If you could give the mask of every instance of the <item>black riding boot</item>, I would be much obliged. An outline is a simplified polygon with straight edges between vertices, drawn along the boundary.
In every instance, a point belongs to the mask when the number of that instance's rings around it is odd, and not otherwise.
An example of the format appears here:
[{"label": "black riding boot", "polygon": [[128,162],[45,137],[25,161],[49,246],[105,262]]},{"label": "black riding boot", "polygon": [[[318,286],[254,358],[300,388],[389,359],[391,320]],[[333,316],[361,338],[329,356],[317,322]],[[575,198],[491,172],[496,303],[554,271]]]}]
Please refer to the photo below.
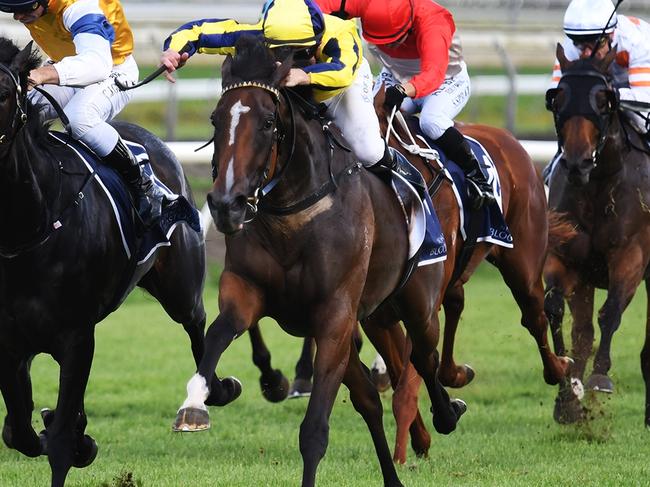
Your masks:
[{"label": "black riding boot", "polygon": [[366,169],[375,174],[385,183],[390,186],[392,179],[392,170],[396,169],[397,165],[394,152],[387,145],[384,154],[379,161],[371,166],[367,166]]},{"label": "black riding boot", "polygon": [[118,138],[118,142],[113,150],[107,155],[103,157],[103,161],[115,169],[120,175],[125,182],[130,192],[137,212],[145,228],[149,228],[156,224],[160,218],[162,203],[164,195],[155,184],[152,178],[145,173],[143,168],[137,161],[132,153],[122,140]]},{"label": "black riding boot", "polygon": [[454,127],[450,127],[440,138],[435,141],[447,155],[450,158],[459,165],[465,174],[468,183],[468,187],[473,203],[474,208],[476,209],[494,202],[495,198],[492,187],[488,182],[479,162],[472,152],[468,142],[458,130]]}]

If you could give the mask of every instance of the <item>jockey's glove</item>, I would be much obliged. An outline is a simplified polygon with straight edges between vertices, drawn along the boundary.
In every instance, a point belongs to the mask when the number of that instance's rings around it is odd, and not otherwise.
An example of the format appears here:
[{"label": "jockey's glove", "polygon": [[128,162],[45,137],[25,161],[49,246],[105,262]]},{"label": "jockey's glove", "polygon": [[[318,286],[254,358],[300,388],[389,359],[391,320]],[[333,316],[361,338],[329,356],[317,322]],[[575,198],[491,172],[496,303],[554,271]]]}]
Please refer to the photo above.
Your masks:
[{"label": "jockey's glove", "polygon": [[407,96],[406,92],[404,88],[401,84],[397,84],[387,88],[385,97],[384,106],[389,110],[387,111],[392,112],[394,106],[398,111],[403,101]]}]

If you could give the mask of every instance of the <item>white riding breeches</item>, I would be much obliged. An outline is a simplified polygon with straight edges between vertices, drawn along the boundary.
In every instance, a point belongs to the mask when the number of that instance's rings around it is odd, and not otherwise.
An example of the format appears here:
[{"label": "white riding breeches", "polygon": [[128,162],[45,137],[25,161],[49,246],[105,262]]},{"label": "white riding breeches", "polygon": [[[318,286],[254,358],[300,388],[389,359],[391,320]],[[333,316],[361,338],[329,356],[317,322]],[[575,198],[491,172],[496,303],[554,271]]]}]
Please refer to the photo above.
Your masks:
[{"label": "white riding breeches", "polygon": [[[132,98],[132,91],[121,91],[115,83],[115,77],[127,84],[137,83],[139,75],[138,67],[133,57],[129,56],[124,63],[114,67],[110,76],[103,81],[83,87],[78,87],[51,85],[44,85],[40,88],[46,91],[59,103],[69,120],[72,137],[83,142],[102,158],[111,152],[117,143],[119,135],[115,129],[107,123],[119,113]],[[28,93],[32,103],[43,105],[41,112],[48,120],[57,118],[57,113],[45,97],[36,90],[32,90]]]},{"label": "white riding breeches", "polygon": [[[454,124],[453,120],[465,106],[469,99],[471,92],[470,80],[465,63],[461,63],[462,67],[461,71],[451,78],[447,78],[436,91],[424,97],[412,99],[406,97],[400,108],[408,114],[420,112],[420,127],[424,134],[433,140],[437,139],[442,136],[444,132]],[[386,87],[399,83],[385,66],[380,73],[374,90],[376,94],[383,83]]]},{"label": "white riding breeches", "polygon": [[385,150],[385,144],[381,136],[379,122],[374,108],[372,87],[373,79],[368,62],[364,59],[358,70],[357,76],[353,84],[341,93],[325,101],[330,115],[342,132],[351,149],[363,165],[367,167],[376,163],[383,157]]}]

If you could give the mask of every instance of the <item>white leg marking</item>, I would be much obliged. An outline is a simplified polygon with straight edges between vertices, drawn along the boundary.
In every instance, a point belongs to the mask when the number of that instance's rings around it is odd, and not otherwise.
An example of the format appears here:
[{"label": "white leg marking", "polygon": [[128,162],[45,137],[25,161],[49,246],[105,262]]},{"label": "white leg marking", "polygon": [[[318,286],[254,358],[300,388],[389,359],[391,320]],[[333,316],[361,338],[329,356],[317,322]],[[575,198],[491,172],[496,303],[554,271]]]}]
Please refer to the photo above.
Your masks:
[{"label": "white leg marking", "polygon": [[376,370],[379,374],[385,374],[387,370],[387,368],[383,358],[382,359],[381,355],[377,354],[375,359],[371,367],[372,370]]},{"label": "white leg marking", "polygon": [[241,115],[250,111],[250,107],[244,106],[241,101],[237,101],[237,103],[232,106],[230,112],[232,119],[231,118],[230,132],[229,145],[233,145],[235,138],[235,134]]},{"label": "white leg marking", "polygon": [[184,409],[189,407],[198,409],[207,410],[207,408],[204,403],[208,396],[209,392],[205,378],[197,373],[190,380],[187,385],[187,397],[180,409]]}]

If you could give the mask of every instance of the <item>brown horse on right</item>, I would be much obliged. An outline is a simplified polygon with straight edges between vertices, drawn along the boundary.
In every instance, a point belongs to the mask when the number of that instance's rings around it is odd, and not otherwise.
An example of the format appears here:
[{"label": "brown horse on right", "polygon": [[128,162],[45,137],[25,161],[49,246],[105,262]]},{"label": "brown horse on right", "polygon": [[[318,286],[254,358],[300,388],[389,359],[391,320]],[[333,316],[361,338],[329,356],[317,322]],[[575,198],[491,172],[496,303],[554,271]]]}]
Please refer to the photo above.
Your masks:
[{"label": "brown horse on right", "polygon": [[[640,281],[645,280],[646,292],[650,295],[650,156],[646,143],[619,109],[619,102],[607,73],[616,53],[613,49],[603,60],[587,59],[571,62],[566,59],[563,48],[558,44],[557,53],[563,75],[557,88],[547,92],[547,106],[554,114],[563,153],[551,176],[549,202],[552,209],[563,214],[573,228],[574,236],[561,246],[551,248],[545,268],[545,278],[548,290],[545,308],[554,332],[556,351],[563,354],[565,348],[561,330],[565,299],[573,317],[572,338],[574,364],[571,369],[571,379],[562,381],[553,416],[559,423],[570,423],[584,418],[585,411],[580,401],[581,383],[594,341],[593,312],[595,287],[607,289],[607,299],[597,314],[601,337],[592,372],[585,385],[586,389],[612,393],[614,386],[607,374],[611,366],[610,349],[612,337],[620,324],[623,312],[632,299]],[[641,355],[641,366],[646,388],[645,424],[650,427],[650,317],[646,322],[646,339]]]},{"label": "brown horse on right", "polygon": [[[444,292],[440,300],[445,312],[444,337],[439,377],[443,385],[462,388],[474,378],[474,371],[467,365],[456,365],[453,356],[454,337],[464,305],[464,286],[482,260],[487,260],[498,268],[522,313],[521,323],[531,333],[537,344],[544,368],[544,380],[551,385],[558,384],[567,374],[570,361],[567,357],[558,357],[551,351],[547,338],[547,320],[543,310],[544,296],[542,273],[548,242],[547,206],[543,186],[526,151],[509,132],[493,127],[467,124],[459,127],[462,133],[480,142],[490,155],[499,175],[504,217],[513,237],[514,248],[506,248],[483,242],[477,242],[469,258],[464,256],[459,217],[459,207],[450,182],[437,166],[418,156],[406,154],[411,162],[418,168],[425,178],[446,239],[448,256],[445,262]],[[417,418],[417,393],[421,380],[406,358],[411,352],[410,342],[405,338],[400,326],[392,326],[382,337],[375,331],[383,329],[368,324],[397,322],[400,317],[384,308],[364,322],[364,330],[385,360],[395,392],[393,399],[393,409],[397,424],[397,435],[394,456],[396,462],[405,463],[408,430],[410,426],[415,449],[418,453],[417,439],[425,435],[423,422]],[[384,97],[380,91],[374,101],[384,134],[388,126],[387,117],[382,105]],[[417,133],[417,124],[411,120],[411,133]],[[391,145],[401,149],[394,137],[390,139]],[[454,271],[457,265],[465,266],[460,270]]]}]

